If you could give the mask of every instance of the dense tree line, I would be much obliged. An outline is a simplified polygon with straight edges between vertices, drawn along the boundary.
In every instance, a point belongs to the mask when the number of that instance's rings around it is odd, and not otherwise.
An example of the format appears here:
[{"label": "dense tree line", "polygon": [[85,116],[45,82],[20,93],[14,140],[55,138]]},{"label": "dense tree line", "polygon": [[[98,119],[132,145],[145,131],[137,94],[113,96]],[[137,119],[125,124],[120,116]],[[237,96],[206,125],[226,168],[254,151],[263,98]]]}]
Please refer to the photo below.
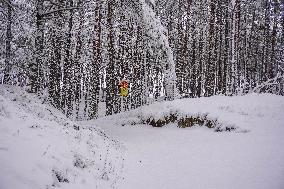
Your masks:
[{"label": "dense tree line", "polygon": [[156,0],[156,12],[162,20],[163,25],[167,28],[170,45],[174,52],[174,59],[176,64],[177,86],[180,95],[193,97],[208,96],[219,94],[233,95],[236,94],[243,94],[253,90],[257,87],[257,92],[271,92],[283,95],[283,75],[284,59],[283,55],[284,49],[284,21],[284,0],[259,0],[261,1],[249,0],[244,1],[238,0],[227,1],[217,0]]},{"label": "dense tree line", "polygon": [[[284,0],[278,0],[246,1],[194,0],[82,0],[0,0],[0,61],[1,83],[25,86],[30,92],[35,93],[55,106],[69,117],[76,119],[90,119],[97,118],[101,107],[99,104],[105,104],[105,114],[109,115],[141,106],[160,99],[170,100],[181,97],[193,97],[210,96],[218,94],[232,95],[243,94],[250,92],[270,92],[283,95],[284,49]],[[118,84],[123,80],[127,80],[130,84],[130,94],[126,97],[119,96]]]},{"label": "dense tree line", "polygon": [[[151,8],[143,1],[136,1],[90,0],[86,1],[80,0],[57,0],[7,1],[1,0],[1,13],[4,18],[2,23],[7,31],[5,36],[4,29],[1,34],[6,38],[6,45],[2,45],[1,48],[6,47],[5,56],[1,56],[1,60],[6,60],[3,64],[3,83],[12,84],[22,74],[30,92],[37,93],[63,112],[69,117],[77,119],[94,118],[98,116],[99,101],[106,101],[106,116],[150,103],[152,95],[157,97],[161,95],[169,99],[174,99],[175,78],[173,57],[162,28],[155,28],[159,21]],[[26,58],[19,66],[14,66],[17,60],[10,60],[10,57],[19,57],[15,54],[9,55],[12,51],[11,46],[18,45],[14,40],[19,37],[27,40],[29,44],[20,43],[21,47],[13,47],[17,49],[27,49],[29,50],[20,56]],[[118,95],[118,83],[125,78],[130,84],[130,96],[123,98]],[[11,19],[18,19],[22,15],[31,22],[21,20],[15,22]],[[27,24],[19,33],[15,32],[23,23]],[[13,73],[14,67],[21,67],[19,71]],[[10,27],[15,28],[13,32]]]}]

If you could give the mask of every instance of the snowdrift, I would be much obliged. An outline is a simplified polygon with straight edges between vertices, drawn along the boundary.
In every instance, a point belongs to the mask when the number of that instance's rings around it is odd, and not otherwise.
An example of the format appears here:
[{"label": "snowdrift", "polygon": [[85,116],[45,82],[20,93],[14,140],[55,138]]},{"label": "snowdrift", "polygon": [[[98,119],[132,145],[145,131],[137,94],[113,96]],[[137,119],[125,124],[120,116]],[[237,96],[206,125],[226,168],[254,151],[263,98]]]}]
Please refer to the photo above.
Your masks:
[{"label": "snowdrift", "polygon": [[12,86],[0,85],[0,189],[33,189],[58,187],[71,189],[74,188],[116,188],[119,183],[123,178],[124,156],[124,148],[119,142],[113,139],[98,128],[88,126],[88,128],[84,127],[73,122],[68,119],[56,109],[48,105],[42,103],[35,95],[27,93],[20,88]]},{"label": "snowdrift", "polygon": [[[168,189],[176,188],[180,189],[195,188],[205,189],[209,188],[228,189],[242,188],[273,189],[278,189],[284,186],[284,149],[284,97],[270,94],[253,94],[231,97],[222,96],[194,99],[182,99],[169,102],[157,103],[119,114],[89,121],[73,122],[67,118],[56,109],[44,103],[37,96],[27,93],[20,88],[11,86],[0,85],[0,189],[16,189],[63,188],[70,189],[91,188],[106,189],[110,188],[129,189],[155,189],[159,188]],[[213,131],[234,131],[232,132],[211,132]],[[155,128],[151,126],[162,126],[162,128]],[[110,136],[117,138],[120,142]]]},{"label": "snowdrift", "polygon": [[[167,102],[157,103],[124,113],[86,122],[87,125],[95,124],[99,126],[112,136],[117,138],[124,143],[127,149],[127,158],[125,162],[125,181],[119,188],[124,189],[155,189],[159,188],[166,189],[210,189],[283,189],[284,183],[284,97],[270,94],[248,94],[250,95],[229,97],[223,96],[195,99],[184,99]],[[205,117],[209,120],[217,120],[224,132],[214,132],[216,128],[209,128],[202,123],[183,128],[178,128],[178,120],[186,117],[190,118]],[[143,121],[148,120],[163,121],[171,114],[177,116],[177,120],[158,128],[150,126]],[[228,133],[225,129],[228,125],[237,128]]]},{"label": "snowdrift", "polygon": [[284,128],[284,97],[271,94],[259,94],[253,93],[242,96],[235,96],[231,97],[227,96],[216,96],[205,98],[183,99],[168,102],[156,103],[133,110],[116,115],[101,118],[95,122],[99,123],[102,121],[108,121],[112,120],[115,124],[124,126],[127,125],[139,125],[144,124],[151,125],[155,127],[161,127],[171,123],[176,123],[178,127],[182,128],[196,126],[205,126],[209,128],[212,128],[216,131],[223,131],[248,132],[252,129],[260,129],[257,125],[251,124],[246,124],[251,120],[265,122],[270,122],[272,126],[276,124],[283,123]]}]

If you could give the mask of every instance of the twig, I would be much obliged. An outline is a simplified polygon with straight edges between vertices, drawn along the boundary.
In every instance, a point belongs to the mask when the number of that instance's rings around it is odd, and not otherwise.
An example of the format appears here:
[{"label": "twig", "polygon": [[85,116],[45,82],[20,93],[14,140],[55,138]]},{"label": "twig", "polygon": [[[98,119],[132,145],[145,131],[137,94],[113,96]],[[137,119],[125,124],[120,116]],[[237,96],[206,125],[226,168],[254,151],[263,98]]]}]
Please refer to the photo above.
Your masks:
[{"label": "twig", "polygon": [[50,145],[48,145],[45,152],[41,155],[43,156],[46,155],[47,152],[50,147]]}]

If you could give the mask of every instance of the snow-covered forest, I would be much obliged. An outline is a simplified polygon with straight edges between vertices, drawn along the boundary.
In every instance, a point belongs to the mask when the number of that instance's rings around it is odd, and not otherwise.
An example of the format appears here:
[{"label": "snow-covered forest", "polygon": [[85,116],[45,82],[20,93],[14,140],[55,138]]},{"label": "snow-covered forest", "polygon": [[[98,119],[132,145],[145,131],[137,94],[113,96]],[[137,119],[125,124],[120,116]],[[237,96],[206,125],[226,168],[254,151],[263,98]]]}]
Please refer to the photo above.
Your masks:
[{"label": "snow-covered forest", "polygon": [[119,189],[170,189],[209,189],[279,189],[284,187],[284,56],[284,0],[0,0],[0,189],[78,188]]},{"label": "snow-covered forest", "polygon": [[[280,0],[243,1],[199,0],[195,1],[189,0],[158,0],[154,1],[146,0],[115,0],[1,0],[0,8],[1,40],[0,47],[1,83],[24,86],[31,92],[44,96],[50,103],[70,117],[77,119],[92,119],[98,117],[99,102],[104,101],[106,105],[105,114],[109,115],[141,106],[157,100],[170,100],[181,97],[206,97],[218,94],[231,95],[238,95],[253,92],[268,92],[283,95],[284,49],[284,2]],[[125,98],[120,98],[118,92],[118,83],[125,78],[130,84],[130,94]]]}]

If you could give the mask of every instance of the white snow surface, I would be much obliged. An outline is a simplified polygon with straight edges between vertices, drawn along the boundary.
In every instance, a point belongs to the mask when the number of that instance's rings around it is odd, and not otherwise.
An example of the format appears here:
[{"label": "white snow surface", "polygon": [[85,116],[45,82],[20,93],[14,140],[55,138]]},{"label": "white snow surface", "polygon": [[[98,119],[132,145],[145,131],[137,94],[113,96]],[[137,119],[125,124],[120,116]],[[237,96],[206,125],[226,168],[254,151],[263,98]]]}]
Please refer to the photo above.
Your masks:
[{"label": "white snow surface", "polygon": [[[268,94],[254,94],[232,97],[218,96],[206,98],[176,100],[171,102],[157,103],[127,112],[90,121],[72,122],[55,109],[44,103],[34,95],[26,93],[22,89],[15,87],[0,85],[0,189],[31,189],[50,188],[87,189],[91,188],[106,189],[110,188],[125,189],[210,189],[284,189],[284,97]],[[161,128],[156,128],[141,123],[141,119],[164,119],[162,117],[174,113],[180,117],[204,115],[213,120],[217,120],[222,125],[228,125],[236,127],[236,131],[228,132],[218,132],[203,126],[198,126],[182,129],[177,127],[177,123],[169,124]]]},{"label": "white snow surface", "polygon": [[[158,103],[120,114],[102,118],[91,122],[86,122],[87,125],[98,125],[110,135],[124,143],[127,148],[125,166],[125,180],[118,188],[123,189],[186,189],[190,188],[199,189],[284,189],[284,97],[268,94],[247,94],[249,95],[231,97],[219,96],[204,98],[175,100],[171,102]],[[177,113],[180,117],[184,116],[205,115],[212,120],[216,119],[219,123],[236,127],[236,131],[228,132],[216,132],[212,129],[198,126],[182,129],[177,127],[177,123],[170,124],[160,128],[155,128],[148,125],[137,124],[141,118],[160,119],[171,113]]]},{"label": "white snow surface", "polygon": [[85,128],[67,119],[64,115],[54,108],[41,102],[36,95],[29,94],[17,87],[0,85],[0,189],[43,189],[60,187],[68,189],[93,188],[116,188],[119,183],[123,178],[123,157],[125,149],[120,143],[109,136],[96,127],[91,127]]}]

